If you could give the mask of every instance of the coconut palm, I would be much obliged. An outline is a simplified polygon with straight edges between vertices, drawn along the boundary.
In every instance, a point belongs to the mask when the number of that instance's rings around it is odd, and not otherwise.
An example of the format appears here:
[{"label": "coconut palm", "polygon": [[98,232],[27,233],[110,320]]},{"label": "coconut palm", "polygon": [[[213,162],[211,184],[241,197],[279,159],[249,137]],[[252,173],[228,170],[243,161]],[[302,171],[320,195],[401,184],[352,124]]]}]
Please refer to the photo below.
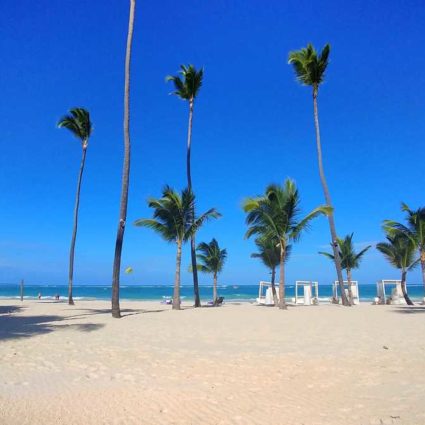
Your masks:
[{"label": "coconut palm", "polygon": [[279,262],[280,275],[279,278],[279,308],[286,309],[285,296],[285,274],[284,263],[287,247],[290,241],[298,241],[303,230],[307,228],[312,219],[322,214],[329,214],[331,210],[329,206],[319,206],[302,219],[299,219],[300,210],[299,209],[300,199],[299,194],[294,181],[287,179],[284,183],[282,187],[273,183],[267,187],[264,195],[259,197],[246,199],[243,204],[243,209],[247,213],[246,222],[249,228],[245,235],[248,238],[253,235],[259,235],[269,239],[277,241],[280,249]]},{"label": "coconut palm", "polygon": [[411,210],[405,203],[401,203],[401,210],[406,212],[406,225],[390,220],[384,220],[384,229],[391,234],[401,233],[405,235],[414,242],[419,252],[419,256],[421,265],[422,276],[425,292],[425,207],[418,208],[417,210]]},{"label": "coconut palm", "polygon": [[[203,67],[199,71],[192,65],[180,65],[180,75],[166,77],[166,81],[172,81],[175,89],[172,93],[181,99],[189,102],[189,116],[187,140],[186,168],[188,189],[192,191],[191,168],[191,154],[192,132],[192,128],[194,105],[195,99],[201,87],[203,78]],[[194,288],[195,307],[199,307],[201,305],[200,300],[197,269],[196,262],[196,248],[195,236],[191,240],[191,258],[193,278]],[[195,215],[194,210],[192,215]]]},{"label": "coconut palm", "polygon": [[[324,81],[326,71],[329,61],[330,45],[326,44],[321,53],[318,54],[312,44],[308,44],[306,48],[303,48],[297,51],[293,51],[289,53],[289,64],[293,65],[297,79],[302,85],[311,86],[313,93],[314,118],[316,137],[316,143],[320,178],[324,193],[326,204],[332,208],[332,203],[327,183],[325,176],[322,158],[322,152],[319,123],[317,98],[320,84]],[[338,254],[338,243],[333,211],[333,207],[331,212],[328,216],[330,229],[335,266],[341,292],[341,297],[343,305],[349,305],[344,289],[343,279],[340,258]]]},{"label": "coconut palm", "polygon": [[202,225],[208,219],[220,217],[220,214],[213,208],[198,217],[193,218],[192,214],[195,201],[195,197],[192,191],[188,189],[183,190],[181,195],[166,185],[162,192],[162,197],[158,199],[152,198],[148,201],[149,207],[154,209],[153,219],[138,219],[133,223],[137,226],[141,226],[150,228],[157,232],[162,238],[169,242],[173,242],[177,244],[176,265],[173,300],[173,309],[180,309],[180,273],[181,265],[182,245],[190,239]]},{"label": "coconut palm", "polygon": [[121,260],[122,249],[127,216],[128,196],[129,184],[130,162],[130,151],[131,147],[130,140],[130,107],[129,103],[130,87],[130,71],[132,47],[136,0],[130,0],[130,5],[128,31],[126,48],[125,67],[124,100],[124,121],[123,125],[124,139],[124,153],[122,177],[119,217],[116,240],[113,266],[112,287],[112,316],[115,318],[121,318],[119,299]]},{"label": "coconut palm", "polygon": [[221,249],[216,239],[214,237],[209,243],[201,242],[197,247],[197,259],[199,262],[197,265],[199,271],[213,275],[213,305],[216,306],[218,294],[217,293],[217,278],[218,274],[222,271],[225,261],[227,257],[227,253],[226,249]]},{"label": "coconut palm", "polygon": [[88,144],[92,131],[92,125],[89,112],[83,108],[74,108],[69,111],[70,113],[61,118],[58,123],[58,127],[67,129],[76,137],[80,140],[82,149],[82,155],[78,177],[75,203],[74,210],[74,222],[70,248],[69,261],[68,288],[68,302],[70,305],[74,305],[72,290],[73,292],[73,280],[74,258],[75,247],[78,224],[78,217],[80,198],[80,192]]},{"label": "coconut palm", "polygon": [[[353,306],[354,302],[352,291],[352,270],[359,268],[361,260],[366,252],[371,248],[371,244],[360,251],[361,252],[356,253],[352,240],[353,238],[353,232],[351,235],[347,235],[344,239],[338,238],[339,252],[341,264],[342,269],[346,270],[348,285],[348,289],[349,301]],[[325,256],[334,261],[334,255],[326,252],[318,252]]]},{"label": "coconut palm", "polygon": [[401,287],[405,300],[408,305],[413,305],[413,304],[408,295],[406,289],[406,280],[407,272],[416,267],[419,262],[419,259],[415,259],[416,246],[415,242],[411,239],[400,233],[395,235],[387,234],[387,242],[382,242],[377,244],[376,247],[394,267],[401,270]]},{"label": "coconut palm", "polygon": [[[259,258],[267,268],[269,268],[271,272],[271,285],[274,303],[277,308],[278,304],[278,299],[276,291],[275,284],[276,269],[280,263],[280,248],[278,240],[261,236],[255,239],[255,243],[259,251],[251,254],[251,258]],[[285,263],[288,259],[291,251],[292,245],[287,245],[285,252]]]}]

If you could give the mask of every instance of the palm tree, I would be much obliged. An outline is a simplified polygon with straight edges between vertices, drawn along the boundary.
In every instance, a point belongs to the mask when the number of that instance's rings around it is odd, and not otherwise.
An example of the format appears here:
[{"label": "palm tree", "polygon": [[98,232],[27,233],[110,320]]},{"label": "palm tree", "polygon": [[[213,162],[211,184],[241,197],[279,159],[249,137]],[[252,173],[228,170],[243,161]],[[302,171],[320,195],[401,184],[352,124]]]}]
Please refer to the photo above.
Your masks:
[{"label": "palm tree", "polygon": [[173,300],[173,309],[180,309],[180,277],[182,245],[191,238],[202,225],[206,221],[211,218],[217,218],[221,216],[214,208],[210,209],[199,217],[193,218],[192,214],[195,201],[195,197],[192,191],[188,189],[183,190],[181,195],[168,186],[165,186],[160,199],[151,198],[148,202],[149,207],[154,209],[153,219],[138,219],[133,223],[137,226],[141,226],[150,228],[159,233],[162,238],[169,242],[173,242],[177,244],[176,265]]},{"label": "palm tree", "polygon": [[425,292],[425,207],[418,208],[417,210],[411,210],[405,203],[401,203],[401,210],[406,212],[406,225],[390,220],[384,220],[384,229],[391,234],[402,233],[411,239],[415,244],[419,252],[424,290]]},{"label": "palm tree", "polygon": [[413,304],[408,295],[406,289],[406,280],[407,272],[413,269],[419,263],[419,259],[415,260],[416,245],[411,239],[400,233],[400,234],[393,235],[387,233],[387,242],[378,243],[376,247],[396,269],[400,269],[402,273],[401,278],[401,287],[405,300],[408,305],[413,305]]},{"label": "palm tree", "polygon": [[302,85],[311,86],[313,90],[314,119],[316,136],[316,141],[319,171],[320,178],[323,189],[326,202],[328,206],[332,208],[331,212],[328,216],[334,256],[334,260],[341,293],[341,297],[343,305],[350,305],[345,294],[340,259],[340,255],[338,255],[338,244],[331,198],[324,172],[320,134],[317,99],[319,87],[324,80],[325,72],[329,62],[330,45],[326,44],[319,56],[312,44],[308,44],[306,48],[303,48],[297,51],[293,51],[289,53],[289,64],[293,65],[297,79]]},{"label": "palm tree", "polygon": [[[278,304],[278,299],[276,291],[275,284],[276,269],[280,263],[280,249],[278,240],[261,236],[255,239],[255,243],[258,249],[258,253],[252,253],[250,258],[259,258],[267,268],[269,268],[271,272],[271,285],[274,303],[277,308]],[[287,245],[285,252],[285,263],[288,259],[291,251],[292,245]]]},{"label": "palm tree", "polygon": [[130,5],[128,29],[125,64],[124,104],[124,120],[123,124],[124,136],[124,155],[122,176],[119,220],[118,224],[113,267],[112,286],[112,316],[115,318],[121,318],[119,298],[121,259],[122,249],[126,222],[127,214],[130,165],[130,107],[129,103],[130,89],[130,70],[132,47],[134,24],[135,10],[136,0],[130,0]]},{"label": "palm tree", "polygon": [[227,257],[227,253],[226,249],[221,249],[216,239],[213,238],[210,243],[201,242],[197,247],[197,259],[199,260],[199,264],[197,264],[198,270],[202,272],[212,274],[213,276],[213,305],[216,306],[218,294],[217,293],[217,278],[218,274],[222,271],[225,261]]},{"label": "palm tree", "polygon": [[[193,65],[181,65],[179,73],[180,73],[181,77],[179,75],[166,77],[166,81],[170,81],[173,82],[175,91],[171,93],[182,99],[189,102],[189,116],[187,140],[186,168],[188,189],[192,191],[191,168],[191,154],[192,132],[192,128],[194,105],[194,101],[202,85],[203,73],[204,71],[202,67],[198,72]],[[196,262],[195,236],[193,236],[191,240],[191,256],[194,290],[195,307],[200,307],[200,300],[198,278]],[[191,213],[195,216],[195,210]]]},{"label": "palm tree", "polygon": [[[352,241],[353,233],[351,235],[347,235],[344,239],[338,238],[339,252],[341,264],[342,269],[346,270],[348,285],[348,289],[349,301],[353,306],[354,302],[352,291],[352,270],[359,268],[361,260],[364,255],[371,247],[370,245],[363,249],[358,253],[355,252],[354,246]],[[319,253],[329,258],[334,262],[334,255],[326,252],[319,252]]]},{"label": "palm tree", "polygon": [[300,197],[294,181],[287,179],[282,187],[273,183],[267,187],[264,195],[259,197],[246,199],[243,204],[243,208],[247,215],[246,222],[249,228],[245,235],[248,238],[253,235],[259,235],[272,240],[277,241],[280,249],[279,262],[280,275],[279,278],[279,308],[286,309],[285,296],[285,275],[284,264],[287,247],[290,241],[298,241],[303,230],[305,230],[312,219],[322,214],[329,214],[331,210],[329,206],[321,206],[316,208],[301,220],[299,218],[299,209]]},{"label": "palm tree", "polygon": [[74,305],[72,292],[73,288],[73,279],[74,257],[76,239],[78,223],[78,217],[80,197],[80,192],[88,144],[92,131],[92,125],[89,113],[85,108],[74,108],[70,110],[69,115],[66,115],[59,120],[58,125],[59,128],[66,128],[75,136],[80,140],[82,149],[82,155],[77,183],[77,187],[74,211],[74,222],[70,248],[69,261],[68,290],[68,301],[69,305]]}]

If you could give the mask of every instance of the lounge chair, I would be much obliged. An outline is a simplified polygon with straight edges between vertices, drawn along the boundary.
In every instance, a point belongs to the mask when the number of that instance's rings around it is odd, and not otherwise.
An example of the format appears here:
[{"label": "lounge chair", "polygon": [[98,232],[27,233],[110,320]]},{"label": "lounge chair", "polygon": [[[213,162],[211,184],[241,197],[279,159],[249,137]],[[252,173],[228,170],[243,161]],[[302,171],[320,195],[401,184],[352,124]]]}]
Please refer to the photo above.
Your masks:
[{"label": "lounge chair", "polygon": [[216,300],[216,306],[218,306],[222,305],[224,301],[224,297],[222,295],[220,298],[219,296]]},{"label": "lounge chair", "polygon": [[224,297],[220,296],[222,297],[217,297],[216,302],[212,301],[212,300],[207,303],[210,306],[214,306],[212,305],[218,306],[222,305],[224,300]]}]

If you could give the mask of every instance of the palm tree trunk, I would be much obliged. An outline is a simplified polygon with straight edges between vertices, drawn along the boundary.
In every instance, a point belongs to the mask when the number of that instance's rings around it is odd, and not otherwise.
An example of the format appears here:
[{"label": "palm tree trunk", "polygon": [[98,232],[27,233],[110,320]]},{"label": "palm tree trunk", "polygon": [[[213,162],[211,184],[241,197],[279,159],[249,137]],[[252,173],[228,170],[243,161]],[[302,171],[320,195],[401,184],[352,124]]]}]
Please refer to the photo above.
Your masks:
[{"label": "palm tree trunk", "polygon": [[348,289],[349,301],[351,305],[354,305],[354,300],[352,290],[352,280],[351,269],[349,268],[347,268],[346,273],[347,273]]},{"label": "palm tree trunk", "polygon": [[409,297],[407,293],[406,286],[406,280],[407,272],[404,270],[402,270],[401,285],[402,292],[407,305],[414,305],[414,304]]},{"label": "palm tree trunk", "polygon": [[[194,99],[190,99],[189,104],[189,120],[188,125],[187,148],[187,163],[186,161],[187,175],[188,187],[192,192],[191,167],[191,150],[192,128],[193,115],[194,105]],[[193,277],[194,293],[194,297],[195,307],[201,307],[200,299],[198,277],[197,263],[196,254],[196,245],[195,234],[191,238],[191,260]],[[195,216],[195,212],[193,208],[192,215],[193,220]]]},{"label": "palm tree trunk", "polygon": [[422,277],[424,288],[424,302],[425,300],[425,250],[421,250],[420,253],[420,259],[421,267]]},{"label": "palm tree trunk", "polygon": [[24,281],[22,278],[20,285],[20,298],[21,302],[23,302],[24,294]]},{"label": "palm tree trunk", "polygon": [[275,267],[273,267],[271,273],[271,283],[273,298],[275,307],[278,307],[278,299],[276,290],[275,285],[275,279],[276,271]]},{"label": "palm tree trunk", "polygon": [[178,240],[177,245],[176,266],[175,278],[174,287],[173,300],[172,309],[175,310],[180,310],[180,278],[181,262],[182,246],[182,242]]},{"label": "palm tree trunk", "polygon": [[287,309],[287,307],[285,299],[285,281],[284,270],[285,248],[284,246],[281,242],[280,255],[280,269],[279,290],[279,308],[282,309]]},{"label": "palm tree trunk", "polygon": [[87,147],[84,141],[83,143],[82,156],[78,178],[76,196],[74,210],[74,218],[73,231],[71,241],[69,259],[69,267],[68,290],[68,305],[74,305],[73,296],[72,297],[73,289],[73,280],[74,258],[76,238],[78,225],[78,216],[80,197],[80,192],[83,173],[85,164],[86,152]]},{"label": "palm tree trunk", "polygon": [[[326,202],[328,206],[332,207],[331,199],[323,168],[319,121],[317,99],[318,91],[317,87],[313,87],[314,120],[315,124],[316,140],[318,160],[320,178],[323,189]],[[337,240],[337,236],[333,212],[332,210],[328,217],[332,243],[331,243],[333,251],[335,266],[341,294],[341,299],[344,306],[350,305],[346,296],[344,288],[341,264],[339,252],[339,246]]]},{"label": "palm tree trunk", "polygon": [[130,110],[129,106],[130,98],[130,73],[131,55],[133,35],[135,10],[135,0],[130,0],[130,6],[127,43],[126,47],[125,70],[124,105],[124,121],[123,125],[124,133],[124,156],[122,176],[122,181],[119,218],[116,241],[113,267],[112,288],[112,316],[115,318],[121,318],[119,300],[120,273],[122,248],[127,215],[128,195],[129,184],[130,162]]},{"label": "palm tree trunk", "polygon": [[216,306],[217,304],[217,300],[218,296],[217,291],[217,273],[214,273],[213,280],[213,305]]}]

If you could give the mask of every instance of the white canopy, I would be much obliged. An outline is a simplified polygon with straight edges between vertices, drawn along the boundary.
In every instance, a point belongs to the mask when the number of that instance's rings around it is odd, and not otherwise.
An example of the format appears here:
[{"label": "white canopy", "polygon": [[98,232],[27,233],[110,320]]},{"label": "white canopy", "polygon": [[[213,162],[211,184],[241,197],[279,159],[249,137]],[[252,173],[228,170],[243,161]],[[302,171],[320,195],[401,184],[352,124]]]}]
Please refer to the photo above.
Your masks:
[{"label": "white canopy", "polygon": [[[377,296],[380,304],[387,304],[385,303],[394,304],[406,304],[402,291],[401,286],[401,280],[381,280],[377,282]],[[392,288],[391,293],[388,287]]]},{"label": "white canopy", "polygon": [[[351,291],[353,296],[353,300],[354,304],[359,304],[360,300],[359,294],[358,281],[351,281]],[[335,280],[337,281],[334,281],[333,290],[333,295],[334,299],[339,300],[339,281]],[[345,293],[348,298],[348,281],[343,281]]]}]

